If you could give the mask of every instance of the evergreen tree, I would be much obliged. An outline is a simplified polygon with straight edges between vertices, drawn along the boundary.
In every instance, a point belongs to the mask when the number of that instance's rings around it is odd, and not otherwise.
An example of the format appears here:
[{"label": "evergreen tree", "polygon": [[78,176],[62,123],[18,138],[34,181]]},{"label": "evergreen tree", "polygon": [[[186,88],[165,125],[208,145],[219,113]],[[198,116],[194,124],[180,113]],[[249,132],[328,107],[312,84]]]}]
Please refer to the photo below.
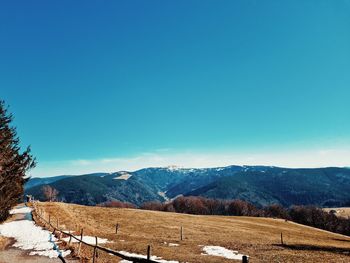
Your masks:
[{"label": "evergreen tree", "polygon": [[16,128],[11,125],[13,119],[13,115],[9,113],[4,101],[0,100],[0,222],[4,220],[8,217],[10,208],[17,204],[19,199],[22,197],[24,190],[24,184],[28,179],[26,176],[26,172],[30,169],[35,167],[36,161],[31,154],[29,146],[24,152],[21,152],[19,139],[17,135]]}]

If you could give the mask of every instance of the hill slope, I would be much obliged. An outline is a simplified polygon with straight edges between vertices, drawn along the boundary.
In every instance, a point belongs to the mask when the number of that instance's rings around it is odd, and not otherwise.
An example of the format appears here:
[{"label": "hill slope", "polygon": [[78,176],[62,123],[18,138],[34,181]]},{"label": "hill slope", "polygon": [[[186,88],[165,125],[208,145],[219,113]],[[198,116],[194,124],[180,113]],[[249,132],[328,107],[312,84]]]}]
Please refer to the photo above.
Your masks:
[{"label": "hill slope", "polygon": [[40,178],[30,178],[28,182],[25,185],[25,189],[28,189],[37,186],[49,184],[59,180],[64,179],[69,177],[71,177],[67,175],[63,175],[61,176],[48,177]]},{"label": "hill slope", "polygon": [[[145,255],[147,245],[152,244],[152,254],[162,257],[167,260],[177,260],[181,262],[190,262],[194,263],[207,262],[234,262],[220,257],[202,255],[202,245],[209,245],[221,246],[250,256],[251,262],[349,262],[350,238],[340,235],[304,226],[278,219],[246,217],[200,216],[130,209],[103,208],[59,203],[39,203],[38,205],[51,215],[60,218],[60,223],[66,230],[75,230],[83,228],[86,235],[102,237],[112,241],[104,245],[117,250],[121,250]],[[119,259],[109,257],[104,253],[100,253],[100,260],[105,260],[109,262],[119,262]],[[183,226],[185,240],[179,240],[180,226]],[[280,235],[282,231],[286,246],[280,246]],[[114,231],[116,222],[120,226],[117,236]],[[86,255],[91,256],[93,251],[85,250]]]},{"label": "hill slope", "polygon": [[[139,205],[150,200],[156,200],[163,201],[164,199],[148,186],[143,184],[138,180],[130,177],[128,180],[120,179],[115,179],[121,176],[120,174],[117,173],[113,174],[106,174],[99,176],[84,175],[71,177],[48,184],[59,191],[59,199],[65,202],[82,204],[87,205],[95,205],[110,200],[116,200],[127,201]],[[44,198],[42,191],[42,185],[38,185],[27,190],[27,193],[34,195],[37,198],[43,200]]]}]

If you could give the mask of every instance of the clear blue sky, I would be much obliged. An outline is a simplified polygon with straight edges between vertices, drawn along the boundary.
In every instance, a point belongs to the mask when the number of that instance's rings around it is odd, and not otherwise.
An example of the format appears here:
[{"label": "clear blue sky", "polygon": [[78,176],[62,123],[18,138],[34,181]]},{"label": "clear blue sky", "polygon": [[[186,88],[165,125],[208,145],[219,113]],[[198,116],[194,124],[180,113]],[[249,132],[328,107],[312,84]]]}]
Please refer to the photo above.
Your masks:
[{"label": "clear blue sky", "polygon": [[[182,165],[181,156],[185,156],[184,165],[191,165],[189,159],[204,156],[219,160],[225,154],[233,157],[226,162],[254,162],[267,163],[264,159],[246,157],[258,153],[265,156],[286,154],[286,158],[316,151],[336,160],[350,148],[350,0],[330,1],[317,0],[311,1],[255,1],[251,0],[231,1],[5,1],[0,10],[0,96],[10,105],[23,145],[30,144],[40,163],[33,175],[51,175],[70,172],[70,164],[73,173],[100,170],[102,161],[113,163],[107,170],[117,170],[136,166],[153,165],[141,158],[152,155],[153,161],[167,156],[165,161]],[[296,166],[323,165],[322,161],[298,164],[296,159]],[[276,165],[289,163],[276,159]]]}]

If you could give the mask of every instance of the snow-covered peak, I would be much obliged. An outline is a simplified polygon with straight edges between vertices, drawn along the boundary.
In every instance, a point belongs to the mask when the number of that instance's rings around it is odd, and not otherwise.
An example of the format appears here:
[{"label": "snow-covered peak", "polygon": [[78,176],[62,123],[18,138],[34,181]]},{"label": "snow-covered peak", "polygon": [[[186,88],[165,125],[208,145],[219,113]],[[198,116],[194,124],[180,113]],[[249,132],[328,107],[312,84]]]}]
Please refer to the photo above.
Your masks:
[{"label": "snow-covered peak", "polygon": [[122,172],[118,172],[117,174],[118,176],[112,179],[121,180],[127,180],[133,175],[127,172],[123,171]]},{"label": "snow-covered peak", "polygon": [[171,171],[175,171],[183,169],[184,168],[179,166],[173,165],[169,165],[171,166],[167,166],[166,168]]}]

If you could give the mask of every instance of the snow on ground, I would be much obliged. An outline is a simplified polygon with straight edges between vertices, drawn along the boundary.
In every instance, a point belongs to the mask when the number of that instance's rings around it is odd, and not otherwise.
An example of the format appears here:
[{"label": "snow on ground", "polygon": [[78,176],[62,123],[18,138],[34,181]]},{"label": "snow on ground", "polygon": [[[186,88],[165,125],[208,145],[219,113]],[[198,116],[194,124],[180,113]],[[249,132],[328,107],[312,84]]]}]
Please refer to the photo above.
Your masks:
[{"label": "snow on ground", "polygon": [[[82,240],[87,243],[93,245],[97,244],[96,243],[95,237],[89,236],[83,236],[83,238]],[[97,240],[98,238],[98,244],[104,244],[109,242],[108,239],[100,238],[98,236]],[[67,242],[69,241],[69,237],[65,237],[67,238],[63,238],[61,239]],[[78,242],[76,239],[72,238],[71,242],[73,243]],[[80,239],[80,235],[76,236],[75,237],[79,239]]]},{"label": "snow on ground", "polygon": [[[95,237],[89,236],[83,236],[83,239],[82,240],[87,243],[93,245],[95,245],[96,242]],[[109,242],[108,239],[100,238],[98,236],[97,240],[98,238],[98,244],[104,244]],[[67,242],[69,241],[69,237],[65,237],[67,238],[63,238],[61,239]],[[72,238],[71,242],[73,243],[78,242],[77,240]],[[80,236],[79,235],[74,237],[76,237],[76,238],[80,239]]]},{"label": "snow on ground", "polygon": [[10,214],[22,214],[29,213],[33,210],[29,207],[20,207],[22,208],[17,208],[10,210]]},{"label": "snow on ground", "polygon": [[176,247],[180,245],[179,244],[173,243],[169,243],[168,246],[172,247]]},{"label": "snow on ground", "polygon": [[[59,252],[56,250],[54,250],[54,241],[56,241],[55,237],[48,231],[36,225],[33,221],[27,220],[19,220],[5,223],[0,225],[0,235],[10,238],[14,238],[16,240],[13,246],[19,248],[23,250],[32,250],[29,255],[39,255],[46,256],[52,258],[56,258],[59,256]],[[31,209],[26,207],[11,210],[11,214],[22,214],[27,213],[31,211]],[[68,249],[67,251],[61,252],[62,256],[66,256],[71,253]]]},{"label": "snow on ground", "polygon": [[201,249],[206,253],[202,253],[202,255],[209,255],[223,257],[229,259],[231,259],[242,260],[243,254],[239,254],[238,251],[236,251],[230,250],[220,246],[205,246]]},{"label": "snow on ground", "polygon": [[[132,257],[147,258],[147,256],[139,254],[126,252],[127,251],[117,251],[120,253],[126,256]],[[155,256],[151,256],[151,258],[149,259],[156,261],[160,263],[180,263],[177,261],[169,261],[165,260],[160,257]],[[118,262],[121,263],[133,263],[130,261],[126,260],[122,260]]]},{"label": "snow on ground", "polygon": [[170,247],[176,247],[180,245],[176,243],[170,243],[164,242],[164,244],[169,246]]}]

